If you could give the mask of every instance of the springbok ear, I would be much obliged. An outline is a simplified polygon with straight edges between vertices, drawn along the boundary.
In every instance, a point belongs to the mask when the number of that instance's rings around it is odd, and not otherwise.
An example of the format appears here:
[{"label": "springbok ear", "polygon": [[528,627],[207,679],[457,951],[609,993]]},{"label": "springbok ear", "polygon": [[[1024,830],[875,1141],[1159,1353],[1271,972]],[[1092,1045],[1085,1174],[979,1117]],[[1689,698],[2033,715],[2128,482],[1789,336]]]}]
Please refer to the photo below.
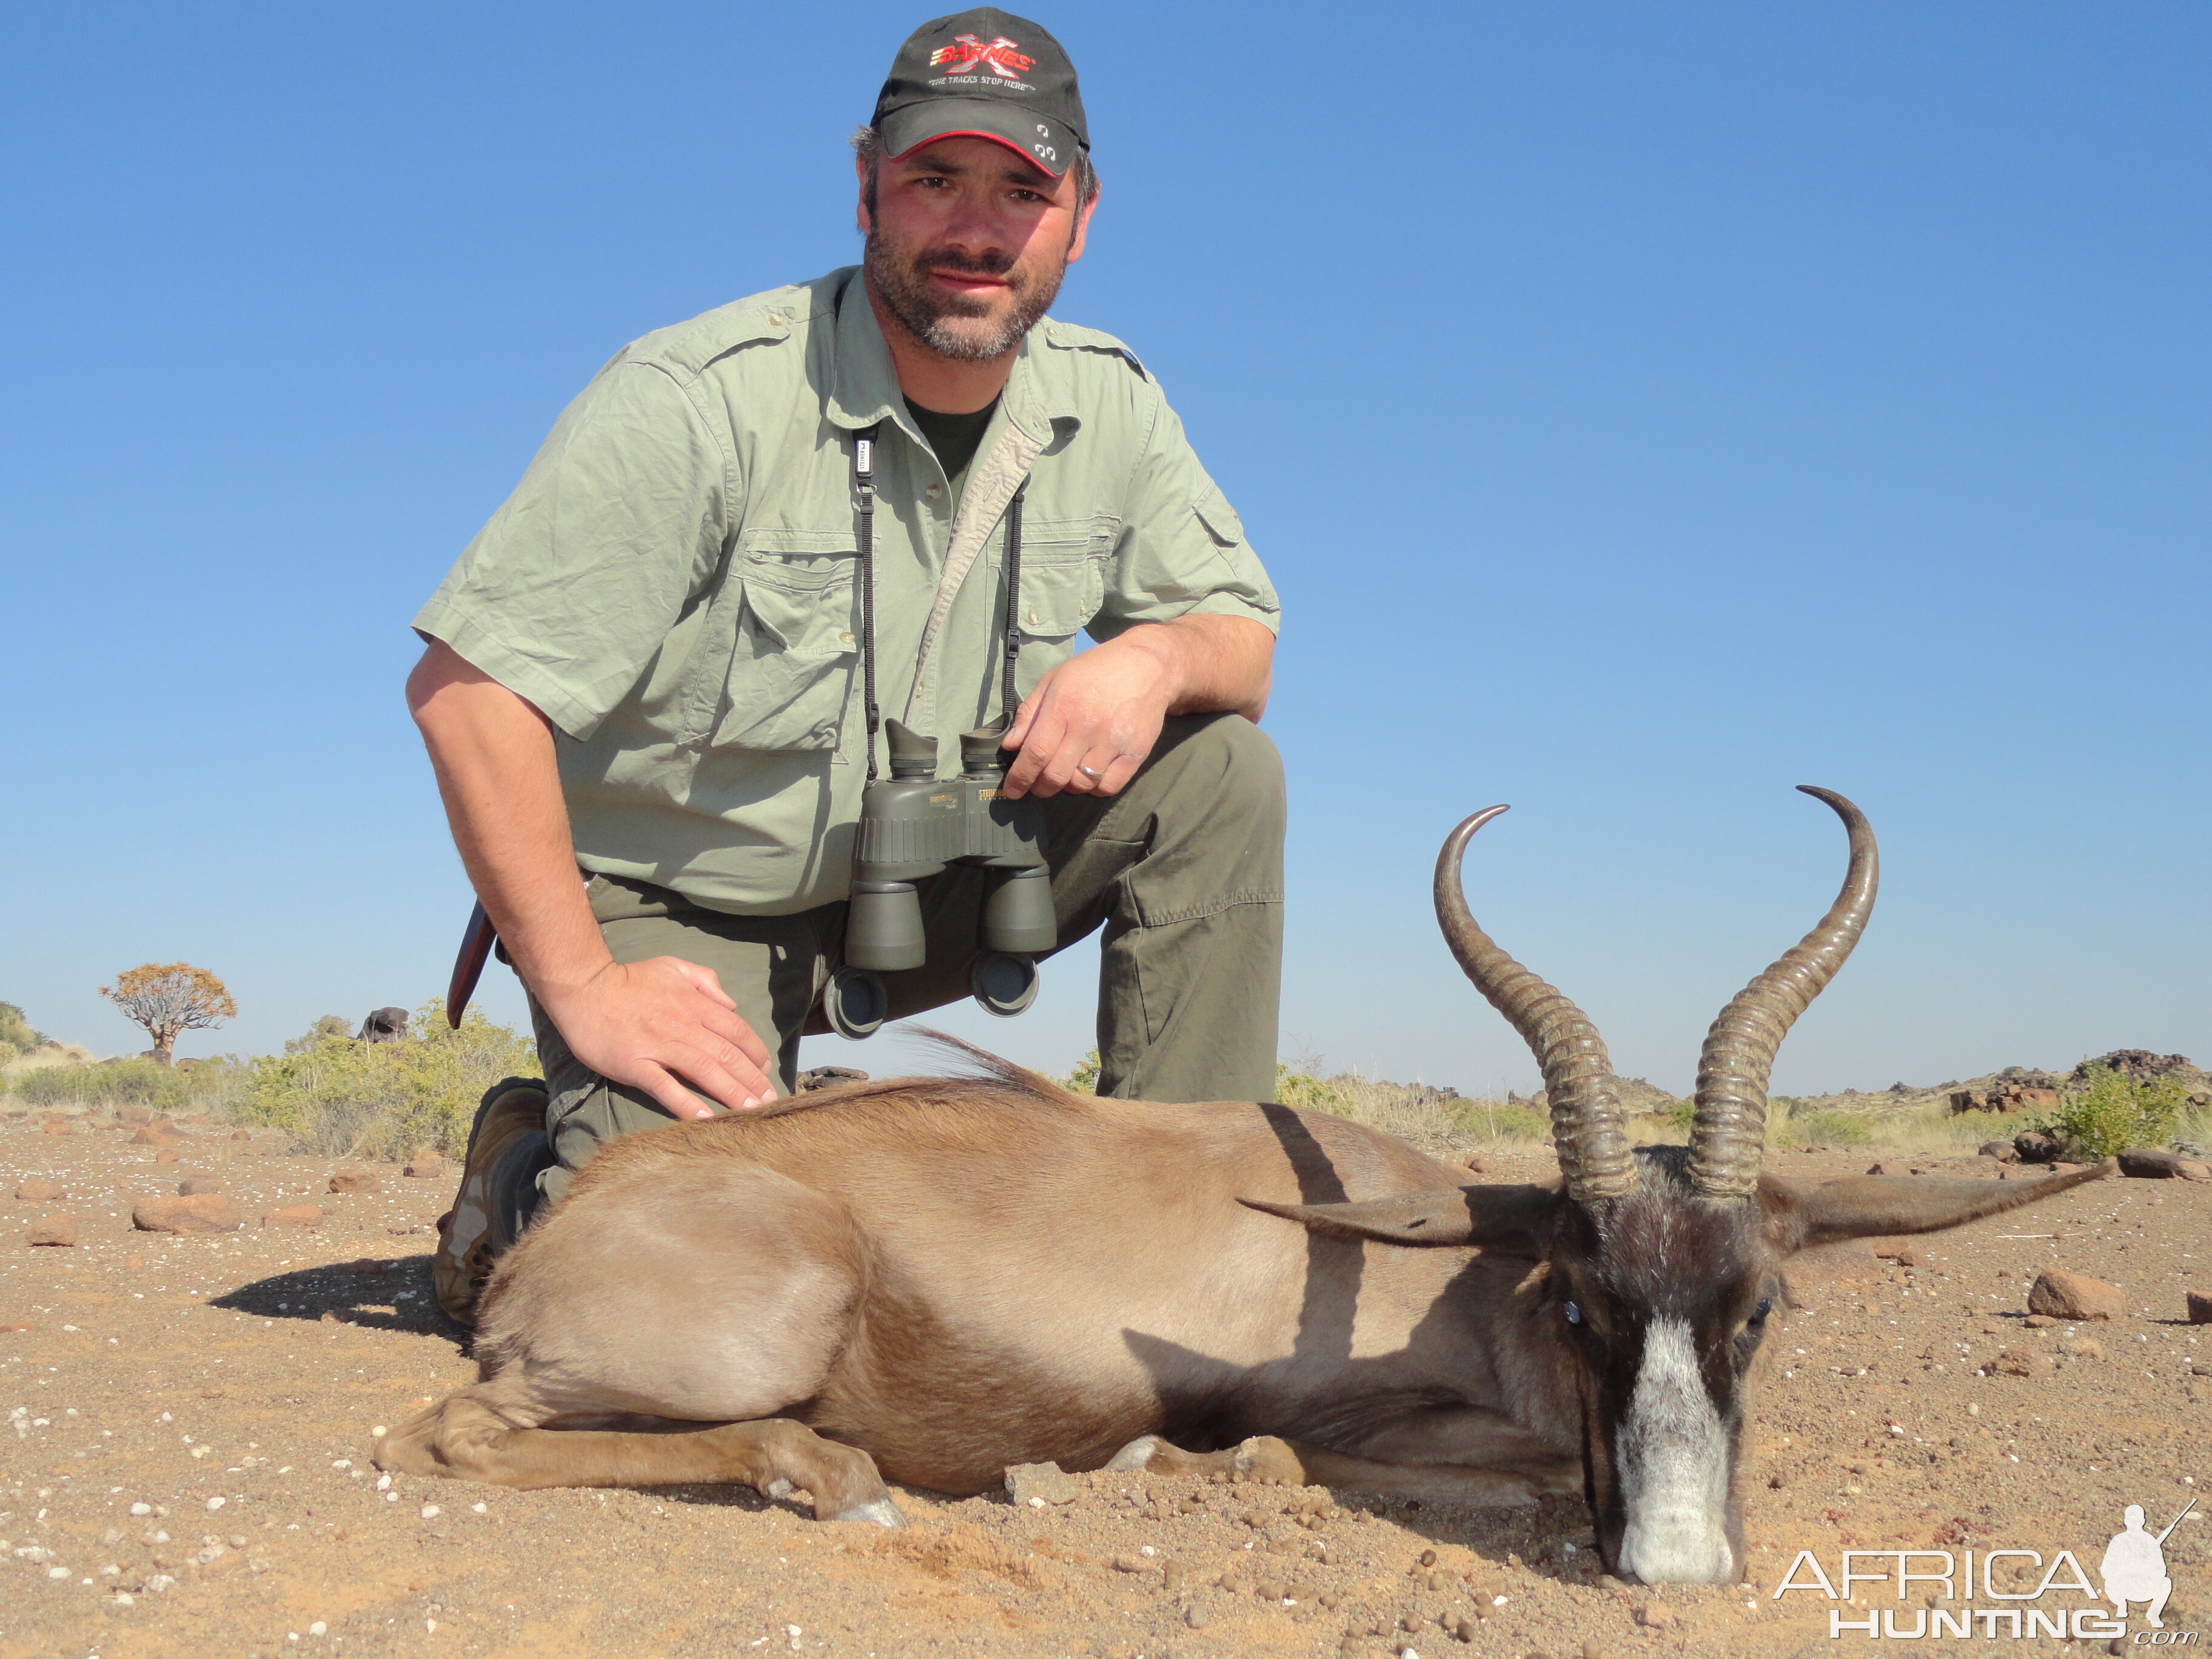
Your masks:
[{"label": "springbok ear", "polygon": [[1477,1185],[1368,1201],[1308,1205],[1283,1205],[1248,1199],[1238,1200],[1246,1206],[1300,1224],[1324,1236],[1411,1246],[1536,1246],[1561,1198],[1559,1187]]},{"label": "springbok ear", "polygon": [[1760,1200],[1766,1209],[1768,1237],[1780,1253],[1863,1237],[1914,1234],[1944,1230],[2039,1201],[2118,1172],[2117,1160],[2111,1160],[2069,1175],[2030,1181],[1985,1182],[1936,1181],[1911,1176],[1854,1176],[1829,1181],[1808,1188],[1771,1179],[1761,1182]]}]

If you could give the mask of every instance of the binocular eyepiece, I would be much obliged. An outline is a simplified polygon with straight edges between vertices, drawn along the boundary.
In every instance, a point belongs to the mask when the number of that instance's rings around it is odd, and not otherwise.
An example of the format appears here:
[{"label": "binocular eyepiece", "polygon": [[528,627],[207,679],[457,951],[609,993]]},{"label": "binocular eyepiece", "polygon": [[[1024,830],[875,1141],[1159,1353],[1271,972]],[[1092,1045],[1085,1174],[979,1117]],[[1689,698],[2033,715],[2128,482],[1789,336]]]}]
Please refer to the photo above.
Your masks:
[{"label": "binocular eyepiece", "polygon": [[927,950],[917,883],[956,863],[984,867],[990,872],[981,921],[981,952],[970,973],[971,992],[981,1006],[1009,1018],[1030,1006],[1039,984],[1035,957],[1057,947],[1057,926],[1044,850],[1041,804],[1034,799],[1006,799],[1001,791],[1012,754],[999,746],[1007,726],[1004,719],[961,736],[962,774],[950,780],[936,779],[937,739],[913,732],[895,719],[884,720],[891,776],[865,787],[842,967],[825,992],[825,1013],[834,1030],[850,1039],[872,1036],[888,1014],[888,996],[880,975],[924,966]]}]

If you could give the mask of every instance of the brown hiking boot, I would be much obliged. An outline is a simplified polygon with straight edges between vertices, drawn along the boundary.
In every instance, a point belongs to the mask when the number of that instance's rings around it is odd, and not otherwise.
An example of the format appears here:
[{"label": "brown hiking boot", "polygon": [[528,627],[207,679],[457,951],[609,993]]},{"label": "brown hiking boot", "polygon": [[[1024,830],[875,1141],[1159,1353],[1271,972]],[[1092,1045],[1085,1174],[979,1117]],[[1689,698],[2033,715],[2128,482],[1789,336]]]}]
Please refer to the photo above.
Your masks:
[{"label": "brown hiking boot", "polygon": [[458,1323],[473,1328],[477,1300],[497,1256],[513,1243],[507,1215],[491,1183],[501,1158],[522,1139],[544,1132],[548,1096],[542,1080],[508,1078],[488,1091],[480,1104],[470,1135],[463,1173],[453,1206],[438,1222],[439,1243],[432,1261],[433,1291],[442,1310]]}]

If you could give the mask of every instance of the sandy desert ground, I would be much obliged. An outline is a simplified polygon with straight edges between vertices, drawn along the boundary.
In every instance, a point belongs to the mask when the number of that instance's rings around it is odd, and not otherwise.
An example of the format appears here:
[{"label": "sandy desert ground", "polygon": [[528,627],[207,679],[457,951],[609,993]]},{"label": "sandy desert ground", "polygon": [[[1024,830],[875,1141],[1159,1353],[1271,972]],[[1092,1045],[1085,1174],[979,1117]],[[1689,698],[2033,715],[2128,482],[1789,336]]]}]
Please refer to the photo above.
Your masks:
[{"label": "sandy desert ground", "polygon": [[[101,1114],[0,1122],[0,1659],[289,1655],[668,1656],[963,1654],[1191,1659],[1257,1656],[1814,1654],[1856,1650],[1864,1635],[1830,1638],[1826,1599],[1771,1592],[1801,1548],[1835,1571],[1844,1548],[2072,1549],[2091,1572],[2130,1502],[2161,1528],[2212,1476],[2212,1328],[2186,1322],[2185,1291],[2212,1287],[2212,1184],[2114,1178],[1945,1236],[1833,1249],[1793,1276],[1799,1306],[1768,1339],[1743,1477],[1753,1565],[1747,1584],[1698,1589],[1623,1587],[1600,1576],[1581,1502],[1465,1512],[1293,1488],[1097,1474],[1075,1475],[1073,1501],[1042,1507],[902,1492],[909,1531],[817,1524],[803,1504],[723,1488],[516,1492],[376,1474],[373,1432],[472,1376],[461,1334],[440,1319],[428,1293],[430,1230],[452,1184],[376,1165],[378,1192],[331,1193],[342,1165],[204,1125],[166,1152]],[[2109,1322],[2027,1324],[2027,1287],[2042,1267],[2069,1267],[2121,1286],[2125,1311]],[[134,1231],[132,1207],[192,1179],[217,1185],[245,1218],[240,1231],[187,1237]],[[2172,1632],[2212,1625],[2203,1506],[2168,1538]],[[1776,1154],[1772,1167],[1799,1179],[1864,1171],[1880,1151]],[[1518,1181],[1556,1172],[1538,1148],[1482,1157],[1492,1177]],[[1972,1642],[1881,1640],[1884,1651],[2017,1650],[1979,1632]],[[1998,1179],[1991,1161],[1954,1158],[1895,1166]],[[73,1215],[76,1244],[31,1246],[37,1223]],[[325,1212],[313,1227],[261,1225],[265,1213],[306,1204]],[[61,1186],[58,1200],[4,1197],[34,1179]]]}]

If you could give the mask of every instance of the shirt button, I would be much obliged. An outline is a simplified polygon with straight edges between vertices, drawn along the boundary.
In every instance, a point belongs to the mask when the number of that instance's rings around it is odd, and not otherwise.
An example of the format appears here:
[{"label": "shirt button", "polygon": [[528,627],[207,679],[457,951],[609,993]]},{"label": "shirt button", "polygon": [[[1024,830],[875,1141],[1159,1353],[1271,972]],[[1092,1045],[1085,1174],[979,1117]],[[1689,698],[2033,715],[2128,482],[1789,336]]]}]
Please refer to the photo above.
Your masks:
[{"label": "shirt button", "polygon": [[849,645],[854,644],[854,637],[851,632],[841,632],[838,637],[842,644]]},{"label": "shirt button", "polygon": [[925,492],[927,496],[933,501],[938,499],[942,493],[942,485],[933,483],[927,486]]},{"label": "shirt button", "polygon": [[784,326],[787,319],[781,313],[770,313],[767,319],[772,325],[780,326]]},{"label": "shirt button", "polygon": [[1038,613],[1035,610],[1031,610],[1027,615],[1027,621],[1030,625],[1034,626],[1037,624],[1039,620]]}]

